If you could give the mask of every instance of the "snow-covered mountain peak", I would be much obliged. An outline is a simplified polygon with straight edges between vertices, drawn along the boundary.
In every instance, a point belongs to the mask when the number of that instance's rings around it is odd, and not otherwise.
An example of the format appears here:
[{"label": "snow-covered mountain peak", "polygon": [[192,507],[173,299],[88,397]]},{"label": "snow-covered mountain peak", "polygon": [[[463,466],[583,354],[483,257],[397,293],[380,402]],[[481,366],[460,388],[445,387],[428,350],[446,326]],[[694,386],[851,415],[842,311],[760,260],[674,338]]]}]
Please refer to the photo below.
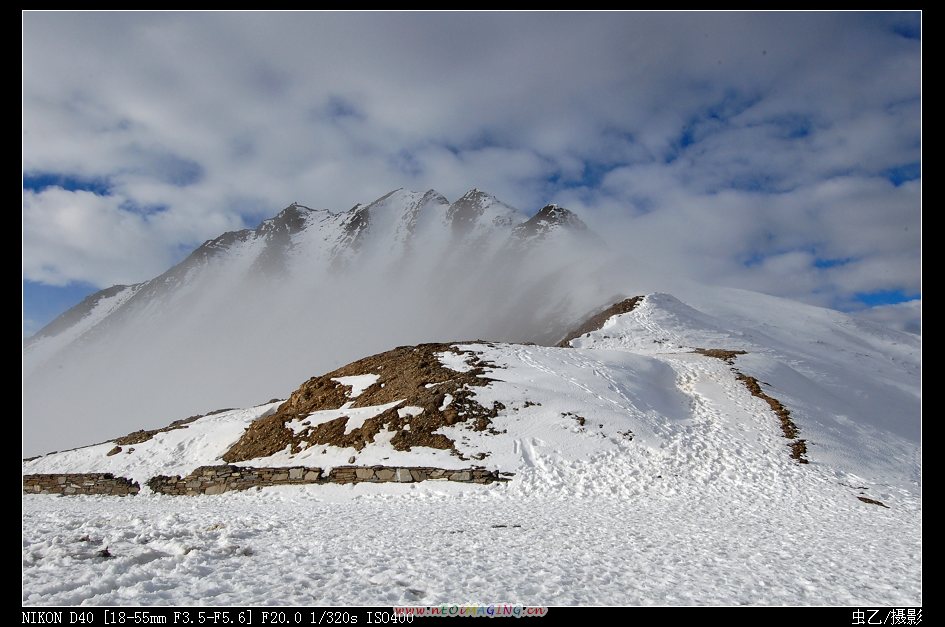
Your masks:
[{"label": "snow-covered mountain peak", "polygon": [[586,233],[590,231],[585,223],[572,211],[554,204],[550,204],[545,206],[527,221],[515,228],[515,235],[522,239],[541,239],[559,229],[574,233]]},{"label": "snow-covered mountain peak", "polygon": [[368,248],[377,252],[401,254],[408,248],[417,231],[425,227],[427,223],[434,222],[442,223],[444,213],[449,204],[446,198],[434,190],[419,192],[398,188],[367,205],[357,205],[343,215],[343,233],[340,238],[340,245],[336,247],[341,255],[348,255],[343,249],[360,250]]},{"label": "snow-covered mountain peak", "polygon": [[318,211],[294,202],[272,218],[265,220],[255,229],[257,233],[264,234],[273,230],[282,228],[292,231],[297,231],[304,227],[309,214]]},{"label": "snow-covered mountain peak", "polygon": [[434,189],[428,189],[423,195],[423,202],[428,203],[433,203],[437,205],[449,205],[449,202],[447,198]]},{"label": "snow-covered mountain peak", "polygon": [[494,196],[474,188],[452,203],[447,212],[447,220],[456,236],[465,236],[471,233],[482,234],[493,229],[507,229],[525,220],[526,216],[513,207],[502,202]]},{"label": "snow-covered mountain peak", "polygon": [[462,196],[457,200],[473,200],[478,199],[495,201],[496,197],[493,195],[483,191],[478,188],[474,187],[469,190]]}]

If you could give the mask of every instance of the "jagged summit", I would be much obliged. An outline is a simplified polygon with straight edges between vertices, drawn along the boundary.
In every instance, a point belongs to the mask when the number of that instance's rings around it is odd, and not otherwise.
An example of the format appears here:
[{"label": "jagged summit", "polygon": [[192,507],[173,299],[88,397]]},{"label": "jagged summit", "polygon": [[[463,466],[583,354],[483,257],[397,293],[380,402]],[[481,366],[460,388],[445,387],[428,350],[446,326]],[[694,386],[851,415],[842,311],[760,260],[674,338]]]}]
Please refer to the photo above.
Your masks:
[{"label": "jagged summit", "polygon": [[524,239],[533,238],[542,239],[559,228],[573,232],[588,232],[589,230],[585,223],[572,211],[554,204],[549,204],[540,209],[535,215],[515,229],[515,235]]},{"label": "jagged summit", "polygon": [[267,229],[285,227],[296,231],[304,225],[305,219],[308,215],[316,210],[307,207],[297,203],[293,203],[284,209],[272,218],[265,220],[257,227],[256,232],[263,232]]},{"label": "jagged summit", "polygon": [[495,196],[475,188],[470,190],[450,205],[446,216],[454,234],[461,237],[476,232],[480,233],[494,227],[503,228],[510,227],[525,218],[518,210],[498,200]]},{"label": "jagged summit", "polygon": [[576,228],[587,229],[586,225],[578,218],[576,214],[568,209],[561,207],[556,204],[549,204],[542,208],[529,222],[544,224],[569,225]]},{"label": "jagged summit", "polygon": [[541,238],[558,227],[576,231],[587,231],[588,227],[574,212],[554,204],[547,205],[530,217],[486,192],[474,187],[452,203],[434,188],[421,192],[398,188],[367,204],[359,203],[346,211],[336,213],[326,209],[314,209],[295,201],[271,218],[264,220],[255,228],[227,232],[202,244],[195,252],[197,257],[205,258],[255,238],[280,240],[273,245],[292,246],[287,237],[311,227],[321,230],[329,230],[334,226],[339,232],[323,239],[332,242],[331,257],[347,256],[349,250],[358,251],[369,238],[388,238],[388,243],[403,245],[412,238],[421,224],[428,221],[447,225],[454,238],[483,237],[499,240],[511,235],[520,239]]}]

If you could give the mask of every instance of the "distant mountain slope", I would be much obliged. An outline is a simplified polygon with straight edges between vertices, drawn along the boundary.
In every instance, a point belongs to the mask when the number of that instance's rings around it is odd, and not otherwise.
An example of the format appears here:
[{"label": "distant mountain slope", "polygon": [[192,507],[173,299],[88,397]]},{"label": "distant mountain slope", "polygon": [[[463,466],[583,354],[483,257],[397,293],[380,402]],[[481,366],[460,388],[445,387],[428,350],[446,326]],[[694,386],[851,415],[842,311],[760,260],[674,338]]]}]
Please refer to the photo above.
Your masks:
[{"label": "distant mountain slope", "polygon": [[[204,243],[180,263],[154,279],[128,287],[118,286],[96,293],[46,326],[26,342],[24,353],[24,445],[27,453],[97,441],[121,430],[158,426],[170,418],[289,393],[288,383],[397,344],[466,337],[543,342],[560,335],[565,325],[603,295],[586,276],[594,276],[596,262],[586,255],[587,227],[569,211],[543,209],[532,219],[481,190],[472,190],[452,203],[435,191],[413,192],[400,189],[340,213],[293,204],[255,228],[229,232]],[[81,416],[80,420],[62,420],[65,414]]]}]

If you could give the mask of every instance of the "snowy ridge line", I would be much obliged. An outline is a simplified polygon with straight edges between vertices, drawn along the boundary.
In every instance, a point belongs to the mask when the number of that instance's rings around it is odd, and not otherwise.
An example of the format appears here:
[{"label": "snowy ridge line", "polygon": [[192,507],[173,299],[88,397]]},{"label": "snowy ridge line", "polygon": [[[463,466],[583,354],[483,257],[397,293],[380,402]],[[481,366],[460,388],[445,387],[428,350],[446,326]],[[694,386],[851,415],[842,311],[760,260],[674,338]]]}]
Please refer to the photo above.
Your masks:
[{"label": "snowy ridge line", "polygon": [[555,345],[559,347],[571,347],[571,341],[588,333],[599,330],[604,327],[612,317],[631,312],[641,303],[645,301],[646,296],[635,296],[618,302],[591,316],[576,328],[570,331],[558,342]]},{"label": "snowy ridge line", "polygon": [[[916,489],[920,480],[919,431],[921,390],[919,386],[920,340],[914,336],[876,327],[840,313],[739,290],[715,289],[693,296],[696,302],[687,304],[664,292],[647,294],[634,311],[608,319],[601,329],[572,340],[571,346],[584,349],[630,351],[678,366],[678,356],[704,347],[723,346],[727,349],[704,349],[728,364],[737,356],[741,373],[778,390],[774,404],[759,396],[782,421],[782,433],[793,440],[791,453],[832,468],[834,472],[867,476],[884,485]],[[742,380],[738,386],[751,392],[750,380]]]}]

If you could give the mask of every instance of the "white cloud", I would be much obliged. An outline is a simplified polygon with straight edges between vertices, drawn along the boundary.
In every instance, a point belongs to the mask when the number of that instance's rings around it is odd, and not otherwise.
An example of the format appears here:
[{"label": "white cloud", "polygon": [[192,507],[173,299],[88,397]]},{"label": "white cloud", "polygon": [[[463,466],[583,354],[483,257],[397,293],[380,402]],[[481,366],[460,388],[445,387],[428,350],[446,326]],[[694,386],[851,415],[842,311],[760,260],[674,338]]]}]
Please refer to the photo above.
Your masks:
[{"label": "white cloud", "polygon": [[864,310],[856,314],[861,317],[884,325],[894,329],[917,334],[921,334],[921,301],[919,299],[896,304],[879,306]]},{"label": "white cloud", "polygon": [[113,196],[102,196],[86,191],[67,191],[60,188],[49,188],[38,193],[24,192],[24,244],[23,269],[25,278],[54,285],[63,285],[71,281],[81,281],[109,284],[133,282],[137,277],[160,273],[170,261],[160,242],[153,239],[147,218],[121,207],[121,199]]},{"label": "white cloud", "polygon": [[[891,29],[903,16],[847,13],[381,14],[315,13],[29,13],[24,15],[24,172],[108,180],[110,195],[48,190],[24,198],[24,273],[33,280],[56,284],[81,279],[98,285],[146,279],[160,271],[185,247],[273,214],[292,201],[340,210],[373,199],[396,187],[435,188],[452,198],[476,185],[529,212],[552,200],[573,207],[610,238],[681,274],[832,305],[848,304],[856,291],[918,288],[919,183],[892,186],[882,173],[919,160],[919,45]],[[847,264],[827,269],[814,266],[817,258],[850,258]]]}]

